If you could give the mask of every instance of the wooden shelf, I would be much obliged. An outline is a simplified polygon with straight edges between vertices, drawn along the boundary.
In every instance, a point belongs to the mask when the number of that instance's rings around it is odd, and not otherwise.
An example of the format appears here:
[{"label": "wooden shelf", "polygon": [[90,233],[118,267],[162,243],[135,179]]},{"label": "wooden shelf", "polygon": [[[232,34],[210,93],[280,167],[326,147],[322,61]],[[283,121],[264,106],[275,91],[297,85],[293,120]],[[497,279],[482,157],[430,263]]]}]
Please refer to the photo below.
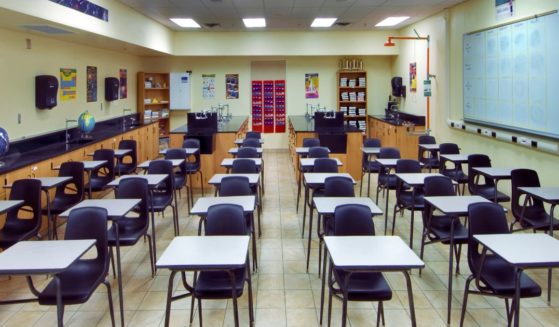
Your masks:
[{"label": "wooden shelf", "polygon": [[366,85],[365,87],[359,86],[354,87],[344,86],[339,86],[340,89],[366,89]]},{"label": "wooden shelf", "polygon": [[169,104],[169,101],[159,101],[161,102],[153,103],[144,103],[145,106],[151,106],[162,105]]},{"label": "wooden shelf", "polygon": [[[137,95],[138,112],[142,118],[147,110],[159,113],[158,122],[159,120],[160,137],[169,137],[170,122],[168,117],[162,117],[161,111],[165,109],[169,110],[170,91],[168,86],[170,85],[169,77],[169,73],[160,73],[138,72],[137,77],[137,86],[138,90]],[[151,85],[163,85],[166,87],[146,87],[146,81],[151,82]],[[145,103],[145,99],[157,99],[158,103]]]},{"label": "wooden shelf", "polygon": [[365,115],[353,115],[355,116],[350,115],[346,115],[345,114],[344,119],[348,120],[361,119],[365,119],[368,117]]},{"label": "wooden shelf", "polygon": [[[341,70],[337,72],[338,100],[338,111],[340,111],[342,107],[346,107],[348,111],[350,106],[362,109],[367,109],[367,87],[368,83],[367,78],[367,72],[360,70]],[[365,128],[368,128],[368,120],[367,115],[348,115],[344,115],[344,121],[348,122],[350,121],[357,122],[365,122]],[[349,96],[348,92],[357,97],[357,94],[360,93],[364,94],[364,101],[358,101],[342,100],[342,94]],[[359,86],[359,79],[364,79],[364,86]],[[356,86],[349,86],[349,80],[354,80],[351,84]],[[341,79],[346,79],[345,83],[341,84]],[[363,132],[367,135],[367,129]]]},{"label": "wooden shelf", "polygon": [[367,101],[349,101],[341,100],[338,102],[343,103],[365,103],[366,105]]},{"label": "wooden shelf", "polygon": [[144,88],[145,91],[158,90],[169,90],[169,88],[168,87],[162,88],[158,88],[152,87],[150,88]]}]

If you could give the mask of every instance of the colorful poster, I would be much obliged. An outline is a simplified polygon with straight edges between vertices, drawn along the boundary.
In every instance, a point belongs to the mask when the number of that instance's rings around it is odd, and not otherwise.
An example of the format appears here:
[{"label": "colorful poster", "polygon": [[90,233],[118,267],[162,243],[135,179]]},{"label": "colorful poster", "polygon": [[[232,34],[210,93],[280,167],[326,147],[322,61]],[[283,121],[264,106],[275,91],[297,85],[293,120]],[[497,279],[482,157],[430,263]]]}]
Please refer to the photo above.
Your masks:
[{"label": "colorful poster", "polygon": [[87,66],[87,102],[96,102],[97,100],[97,67],[91,66]]},{"label": "colorful poster", "polygon": [[127,97],[127,69],[120,69],[119,75],[120,79],[119,84],[120,82],[120,94],[119,98],[122,99],[128,98]]},{"label": "colorful poster", "polygon": [[60,68],[60,91],[61,101],[71,100],[76,99],[77,91],[77,70],[70,68]]},{"label": "colorful poster", "polygon": [[239,97],[239,81],[238,83],[239,75],[237,74],[226,74],[226,99],[238,99]]},{"label": "colorful poster", "polygon": [[204,99],[214,99],[215,97],[215,74],[202,74],[202,94]]},{"label": "colorful poster", "polygon": [[319,98],[319,74],[317,73],[309,73],[305,74],[305,98],[308,99],[312,99]]},{"label": "colorful poster", "polygon": [[514,16],[514,1],[512,0],[495,0],[496,19],[497,21],[512,17]]},{"label": "colorful poster", "polygon": [[109,11],[105,8],[98,5],[94,4],[87,0],[50,0],[50,1],[72,9],[79,11],[83,13],[108,22],[108,17]]},{"label": "colorful poster", "polygon": [[409,68],[409,78],[410,92],[416,92],[417,88],[417,84],[416,67],[416,63],[414,62],[415,63],[410,63]]}]

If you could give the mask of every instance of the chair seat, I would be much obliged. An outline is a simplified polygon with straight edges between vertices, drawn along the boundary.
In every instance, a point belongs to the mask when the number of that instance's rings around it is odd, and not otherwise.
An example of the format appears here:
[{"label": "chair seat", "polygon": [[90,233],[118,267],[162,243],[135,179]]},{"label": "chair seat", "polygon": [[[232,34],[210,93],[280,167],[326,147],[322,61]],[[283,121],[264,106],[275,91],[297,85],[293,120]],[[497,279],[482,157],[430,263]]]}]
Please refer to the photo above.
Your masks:
[{"label": "chair seat", "polygon": [[109,177],[93,177],[88,184],[85,185],[85,189],[88,190],[89,188],[90,183],[91,185],[91,190],[94,191],[101,191],[105,189],[107,184],[111,182],[113,180]]},{"label": "chair seat", "polygon": [[[493,255],[488,255],[485,260],[483,269],[481,273],[481,279],[494,294],[510,297],[515,295],[515,269],[502,259]],[[531,297],[539,297],[541,294],[541,287],[523,272],[520,279],[520,298]]]},{"label": "chair seat", "polygon": [[20,219],[17,224],[13,224],[4,226],[4,228],[0,230],[0,248],[5,249],[22,240],[27,239],[36,235],[38,231],[38,226],[30,219]]},{"label": "chair seat", "polygon": [[440,166],[440,162],[438,158],[434,157],[430,158],[421,158],[420,161],[424,166],[426,168],[437,168]]},{"label": "chair seat", "polygon": [[[540,230],[549,230],[550,218],[549,214],[545,210],[544,208],[538,207],[527,207],[525,210],[523,219],[521,220],[522,227],[528,228],[532,228]],[[559,220],[553,218],[553,229],[558,231],[559,227]]]},{"label": "chair seat", "polygon": [[115,167],[115,172],[117,175],[120,170],[120,175],[122,175],[131,174],[135,172],[137,167],[136,164],[132,163],[118,163]]},{"label": "chair seat", "polygon": [[[98,285],[104,281],[104,275],[101,270],[105,268],[92,263],[92,260],[81,260],[74,263],[69,269],[70,271],[64,272],[58,275],[60,279],[60,284],[63,304],[78,304],[86,302]],[[54,281],[51,281],[43,291],[38,295],[39,304],[44,305],[56,305],[56,289]]]},{"label": "chair seat", "polygon": [[[56,215],[58,215],[63,212],[75,205],[81,201],[82,200],[77,198],[63,197],[55,197],[51,203],[50,204],[50,210],[51,214]],[[47,208],[45,207],[41,210],[43,215],[47,215]]]},{"label": "chair seat", "polygon": [[[199,273],[194,290],[195,297],[205,299],[227,299],[232,297],[232,288],[230,276],[227,272],[221,271],[203,271]],[[234,270],[235,280],[235,288],[237,297],[242,297],[245,279],[245,268]]]},{"label": "chair seat", "polygon": [[410,209],[413,207],[417,210],[423,210],[424,206],[424,197],[423,192],[419,191],[420,192],[416,192],[415,197],[413,195],[411,191],[403,191],[398,194],[398,198],[397,201],[400,206]]},{"label": "chair seat", "polygon": [[[119,246],[130,246],[135,244],[146,232],[148,226],[142,222],[140,218],[123,218],[118,221],[119,241]],[[108,238],[109,246],[116,246],[116,225],[112,224],[110,229],[108,231]]]},{"label": "chair seat", "polygon": [[374,161],[365,161],[362,168],[363,170],[363,172],[369,173],[378,173],[380,170],[381,166],[378,162]]},{"label": "chair seat", "polygon": [[194,173],[200,170],[200,164],[195,162],[186,162],[185,164],[186,172],[189,173]]},{"label": "chair seat", "polygon": [[461,170],[444,170],[440,172],[442,173],[442,174],[449,177],[457,182],[461,184],[463,183],[467,183],[468,181],[468,176]]},{"label": "chair seat", "polygon": [[159,194],[156,192],[154,192],[151,203],[150,204],[150,209],[152,205],[153,206],[153,210],[156,211],[164,211],[167,206],[171,205],[173,199],[172,195],[166,194]]},{"label": "chair seat", "polygon": [[[352,273],[348,284],[348,301],[386,301],[392,299],[392,292],[381,272],[362,272],[360,273]],[[341,269],[334,269],[334,274],[336,282],[341,288],[347,272]]]},{"label": "chair seat", "polygon": [[[483,197],[491,201],[495,200],[495,186],[482,186],[476,185],[473,190],[475,195],[478,195]],[[497,202],[508,202],[510,201],[510,197],[505,194],[501,192],[497,191]]]},{"label": "chair seat", "polygon": [[174,176],[174,181],[175,189],[180,189],[185,186],[186,180],[186,174],[182,174],[176,173]]},{"label": "chair seat", "polygon": [[468,231],[466,227],[458,220],[454,220],[449,216],[433,215],[431,222],[429,238],[432,240],[440,240],[444,244],[450,244],[451,223],[454,222],[454,244],[466,244],[468,241]]},{"label": "chair seat", "polygon": [[392,175],[379,175],[378,182],[378,184],[384,186],[382,187],[386,187],[391,190],[396,189],[397,183],[397,178],[395,175],[391,174]]}]

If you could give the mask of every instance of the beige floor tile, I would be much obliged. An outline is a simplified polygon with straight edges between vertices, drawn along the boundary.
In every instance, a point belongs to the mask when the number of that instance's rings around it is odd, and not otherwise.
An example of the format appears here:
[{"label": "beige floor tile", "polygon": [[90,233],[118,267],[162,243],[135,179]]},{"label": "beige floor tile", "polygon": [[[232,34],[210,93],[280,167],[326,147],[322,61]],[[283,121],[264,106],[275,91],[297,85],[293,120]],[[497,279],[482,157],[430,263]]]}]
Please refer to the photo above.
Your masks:
[{"label": "beige floor tile", "polygon": [[287,327],[309,327],[318,326],[318,322],[316,314],[314,309],[309,308],[305,309],[302,308],[298,309],[286,309],[287,323]]}]

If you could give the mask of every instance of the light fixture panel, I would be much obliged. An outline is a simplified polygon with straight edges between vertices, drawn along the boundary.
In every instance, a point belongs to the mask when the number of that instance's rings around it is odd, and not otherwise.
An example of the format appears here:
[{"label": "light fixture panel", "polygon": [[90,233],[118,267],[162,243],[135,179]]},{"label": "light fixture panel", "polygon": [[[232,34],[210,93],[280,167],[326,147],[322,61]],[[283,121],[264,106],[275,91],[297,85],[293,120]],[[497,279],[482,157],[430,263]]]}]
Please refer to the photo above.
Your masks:
[{"label": "light fixture panel", "polygon": [[174,22],[176,24],[181,27],[188,28],[199,28],[201,27],[197,22],[190,18],[170,18],[170,20]]},{"label": "light fixture panel", "polygon": [[324,27],[330,27],[336,22],[337,18],[315,18],[311,25],[311,27],[323,28]]},{"label": "light fixture panel", "polygon": [[399,16],[395,17],[388,17],[383,20],[375,25],[377,27],[382,27],[393,26],[397,25],[410,18],[409,16]]},{"label": "light fixture panel", "polygon": [[266,23],[265,18],[243,18],[243,22],[246,28],[255,28],[266,27]]}]

